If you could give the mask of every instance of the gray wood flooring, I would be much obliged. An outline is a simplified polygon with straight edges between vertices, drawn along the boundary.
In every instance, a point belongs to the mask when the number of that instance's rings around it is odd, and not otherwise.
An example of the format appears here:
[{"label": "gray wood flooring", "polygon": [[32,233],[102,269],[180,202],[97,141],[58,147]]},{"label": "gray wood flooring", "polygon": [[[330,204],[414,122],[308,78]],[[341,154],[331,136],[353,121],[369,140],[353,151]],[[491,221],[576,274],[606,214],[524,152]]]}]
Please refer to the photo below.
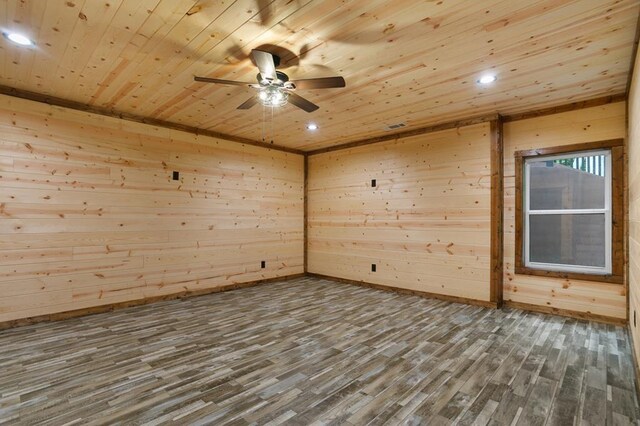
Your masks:
[{"label": "gray wood flooring", "polygon": [[395,424],[592,425],[637,423],[640,414],[634,386],[634,372],[627,333],[624,328],[514,310],[493,310],[352,286],[308,277],[246,289],[149,305],[97,315],[0,331],[0,424],[203,424],[228,425]]}]

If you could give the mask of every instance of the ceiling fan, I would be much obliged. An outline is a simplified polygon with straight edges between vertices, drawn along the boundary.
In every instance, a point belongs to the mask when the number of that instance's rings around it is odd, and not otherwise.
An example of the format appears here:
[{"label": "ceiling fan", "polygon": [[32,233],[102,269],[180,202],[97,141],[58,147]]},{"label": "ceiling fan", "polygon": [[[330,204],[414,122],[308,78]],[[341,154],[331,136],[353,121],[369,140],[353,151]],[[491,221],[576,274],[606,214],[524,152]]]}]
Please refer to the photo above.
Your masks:
[{"label": "ceiling fan", "polygon": [[195,76],[194,80],[200,82],[242,86],[248,86],[259,90],[257,96],[253,96],[236,109],[248,109],[259,102],[266,106],[276,107],[283,106],[288,102],[310,113],[318,109],[317,105],[293,92],[298,89],[314,89],[337,88],[346,87],[344,77],[334,77],[303,79],[291,81],[285,73],[275,70],[280,63],[280,57],[268,52],[254,49],[250,54],[259,70],[257,77],[257,83],[252,83]]}]

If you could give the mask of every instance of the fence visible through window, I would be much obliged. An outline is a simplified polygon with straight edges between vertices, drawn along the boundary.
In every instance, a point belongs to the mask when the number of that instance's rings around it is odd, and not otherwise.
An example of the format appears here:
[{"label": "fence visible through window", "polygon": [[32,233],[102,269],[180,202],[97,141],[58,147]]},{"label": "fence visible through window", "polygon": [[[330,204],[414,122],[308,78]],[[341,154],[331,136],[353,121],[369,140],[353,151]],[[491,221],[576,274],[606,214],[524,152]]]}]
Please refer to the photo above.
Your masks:
[{"label": "fence visible through window", "polygon": [[[599,176],[605,176],[605,171],[606,155],[591,155],[582,157],[566,158],[553,160],[551,163],[555,164],[559,164]],[[552,164],[549,164],[550,167]]]}]

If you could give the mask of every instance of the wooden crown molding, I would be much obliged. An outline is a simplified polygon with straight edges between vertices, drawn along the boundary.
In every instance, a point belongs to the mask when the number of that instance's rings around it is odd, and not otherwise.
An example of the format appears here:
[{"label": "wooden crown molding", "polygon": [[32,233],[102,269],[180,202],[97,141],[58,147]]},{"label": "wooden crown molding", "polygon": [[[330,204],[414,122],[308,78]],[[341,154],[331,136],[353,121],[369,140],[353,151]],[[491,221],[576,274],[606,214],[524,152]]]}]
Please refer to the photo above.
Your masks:
[{"label": "wooden crown molding", "polygon": [[346,143],[319,149],[306,151],[274,144],[268,144],[258,141],[200,128],[113,110],[108,108],[91,105],[7,86],[0,85],[0,94],[80,111],[92,113],[150,125],[182,131],[198,135],[207,136],[247,145],[306,156],[314,155],[405,138],[456,128],[500,120],[504,123],[609,104],[627,100],[627,93],[623,93],[547,108],[509,115],[502,115],[498,113],[491,114],[443,123]]},{"label": "wooden crown molding", "polygon": [[299,155],[304,155],[304,151],[273,144],[269,144],[250,139],[244,138],[187,125],[180,124],[158,119],[145,117],[133,114],[123,112],[119,112],[108,108],[86,104],[61,98],[46,95],[7,86],[0,85],[0,94],[66,108],[86,112],[97,114],[150,125],[160,127],[216,138],[238,143],[267,149],[271,149]]},{"label": "wooden crown molding", "polygon": [[502,121],[509,122],[533,118],[565,112],[577,110],[619,102],[627,101],[627,93],[620,93],[618,94],[596,98],[584,101],[570,103],[553,107],[504,116]]},{"label": "wooden crown molding", "polygon": [[372,138],[350,142],[325,148],[307,151],[307,155],[314,155],[357,147],[367,145],[396,140],[455,128],[469,126],[497,120],[499,116],[498,114],[491,114],[482,116],[428,126],[380,136]]},{"label": "wooden crown molding", "polygon": [[614,95],[601,97],[589,100],[560,105],[558,106],[509,115],[503,115],[498,113],[433,125],[405,131],[362,140],[355,141],[329,147],[308,151],[306,151],[306,155],[314,155],[389,141],[456,128],[500,120],[504,123],[577,110],[619,102],[627,101],[627,93],[621,93]]}]

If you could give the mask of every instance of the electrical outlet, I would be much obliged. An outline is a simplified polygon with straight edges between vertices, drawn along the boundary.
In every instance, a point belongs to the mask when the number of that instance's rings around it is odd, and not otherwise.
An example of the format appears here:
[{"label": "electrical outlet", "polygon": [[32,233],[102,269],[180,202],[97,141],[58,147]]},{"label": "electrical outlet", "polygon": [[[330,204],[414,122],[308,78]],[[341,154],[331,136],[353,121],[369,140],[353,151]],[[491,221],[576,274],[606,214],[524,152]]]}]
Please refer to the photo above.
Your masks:
[{"label": "electrical outlet", "polygon": [[371,264],[371,272],[376,272],[377,267],[376,264]]},{"label": "electrical outlet", "polygon": [[176,181],[179,180],[179,172],[177,171],[173,171],[172,175],[172,179]]},{"label": "electrical outlet", "polygon": [[262,260],[264,261],[261,261],[261,267],[262,269],[266,268],[266,261]]},{"label": "electrical outlet", "polygon": [[371,182],[371,187],[376,187],[377,185],[376,179],[372,179]]}]

